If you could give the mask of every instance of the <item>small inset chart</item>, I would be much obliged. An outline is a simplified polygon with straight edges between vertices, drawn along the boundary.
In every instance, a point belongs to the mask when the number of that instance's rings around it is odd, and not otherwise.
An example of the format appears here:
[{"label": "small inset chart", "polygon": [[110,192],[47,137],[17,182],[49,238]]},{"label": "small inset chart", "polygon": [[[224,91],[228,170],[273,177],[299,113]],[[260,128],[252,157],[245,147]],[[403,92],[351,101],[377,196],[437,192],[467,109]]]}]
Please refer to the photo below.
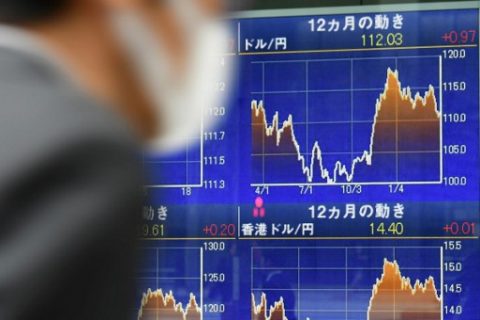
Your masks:
[{"label": "small inset chart", "polygon": [[160,319],[183,320],[199,320],[203,319],[202,305],[203,305],[203,287],[202,280],[203,250],[200,248],[190,248],[186,247],[176,248],[171,247],[167,248],[160,248],[144,248],[141,250],[144,260],[144,267],[139,269],[137,274],[138,294],[139,303],[138,307],[137,316],[137,320],[156,320]]},{"label": "small inset chart", "polygon": [[176,188],[201,187],[203,179],[203,152],[204,148],[203,139],[203,132],[199,132],[198,136],[193,136],[186,138],[179,139],[183,147],[173,153],[165,154],[153,151],[145,153],[143,161],[148,172],[148,186],[156,188]]},{"label": "small inset chart", "polygon": [[443,320],[442,306],[443,270],[443,256],[441,247],[275,247],[261,248],[252,248],[252,269],[251,320],[320,320],[324,319],[335,320],[420,320]]},{"label": "small inset chart", "polygon": [[[400,56],[390,57],[302,60],[252,61],[254,73],[251,107],[252,143],[252,186],[331,185],[351,183],[360,184],[427,184],[442,183],[443,162],[442,151],[442,58],[438,56]],[[283,77],[289,75],[288,81]]]}]

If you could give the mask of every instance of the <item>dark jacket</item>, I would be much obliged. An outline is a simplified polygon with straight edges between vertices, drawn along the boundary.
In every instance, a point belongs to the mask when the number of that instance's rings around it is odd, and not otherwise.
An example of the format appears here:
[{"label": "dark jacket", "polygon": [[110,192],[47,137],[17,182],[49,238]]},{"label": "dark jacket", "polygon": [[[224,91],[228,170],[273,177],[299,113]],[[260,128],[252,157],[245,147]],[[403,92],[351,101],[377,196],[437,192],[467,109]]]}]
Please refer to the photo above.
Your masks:
[{"label": "dark jacket", "polygon": [[132,309],[135,226],[140,215],[142,177],[136,140],[125,123],[108,108],[99,104],[76,88],[68,78],[48,61],[35,54],[0,46],[0,319],[131,319]]}]

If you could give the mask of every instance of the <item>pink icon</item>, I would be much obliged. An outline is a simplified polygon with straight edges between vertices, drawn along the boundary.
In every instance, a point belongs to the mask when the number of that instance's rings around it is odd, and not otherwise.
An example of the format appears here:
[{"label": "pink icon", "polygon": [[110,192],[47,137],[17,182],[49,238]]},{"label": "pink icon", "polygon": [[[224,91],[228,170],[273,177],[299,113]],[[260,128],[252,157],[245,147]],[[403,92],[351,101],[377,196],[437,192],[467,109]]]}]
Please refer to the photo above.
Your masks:
[{"label": "pink icon", "polygon": [[257,218],[258,217],[265,217],[265,208],[263,207],[264,203],[263,199],[259,196],[255,198],[255,207],[253,210],[253,217]]}]

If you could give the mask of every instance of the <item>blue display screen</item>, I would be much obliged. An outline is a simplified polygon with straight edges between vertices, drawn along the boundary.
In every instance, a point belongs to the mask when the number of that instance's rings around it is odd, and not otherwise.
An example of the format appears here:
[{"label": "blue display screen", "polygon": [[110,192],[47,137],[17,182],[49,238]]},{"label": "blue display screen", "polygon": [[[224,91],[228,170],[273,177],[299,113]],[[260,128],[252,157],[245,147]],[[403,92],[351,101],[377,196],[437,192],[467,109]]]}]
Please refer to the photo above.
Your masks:
[{"label": "blue display screen", "polygon": [[228,53],[218,58],[220,64],[234,67],[234,77],[219,80],[216,89],[227,97],[225,104],[205,109],[203,123],[216,121],[216,127],[203,127],[179,153],[172,155],[150,155],[147,159],[151,179],[140,232],[143,261],[138,271],[138,305],[132,317],[140,319],[365,320],[449,319],[480,320],[479,164],[479,8],[463,4],[461,8],[385,6],[325,11],[321,9],[246,13],[230,20],[232,35]]}]

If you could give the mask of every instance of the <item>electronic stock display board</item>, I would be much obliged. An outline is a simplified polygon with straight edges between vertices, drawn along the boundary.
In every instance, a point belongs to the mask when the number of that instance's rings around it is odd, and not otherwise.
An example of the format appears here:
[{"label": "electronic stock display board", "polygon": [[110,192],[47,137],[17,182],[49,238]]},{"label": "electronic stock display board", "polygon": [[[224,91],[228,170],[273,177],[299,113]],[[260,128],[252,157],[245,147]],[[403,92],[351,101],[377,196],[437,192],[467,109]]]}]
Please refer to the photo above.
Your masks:
[{"label": "electronic stock display board", "polygon": [[243,12],[230,19],[232,34],[228,52],[218,59],[223,66],[236,65],[234,78],[218,80],[217,91],[228,95],[227,103],[204,110],[204,119],[217,119],[217,126],[202,129],[181,152],[173,155],[152,155],[146,160],[151,179],[140,232],[143,261],[137,273],[138,305],[132,316],[137,319],[322,320],[441,320],[480,320],[479,165],[479,8],[476,2],[455,2],[448,4],[400,5]]}]

